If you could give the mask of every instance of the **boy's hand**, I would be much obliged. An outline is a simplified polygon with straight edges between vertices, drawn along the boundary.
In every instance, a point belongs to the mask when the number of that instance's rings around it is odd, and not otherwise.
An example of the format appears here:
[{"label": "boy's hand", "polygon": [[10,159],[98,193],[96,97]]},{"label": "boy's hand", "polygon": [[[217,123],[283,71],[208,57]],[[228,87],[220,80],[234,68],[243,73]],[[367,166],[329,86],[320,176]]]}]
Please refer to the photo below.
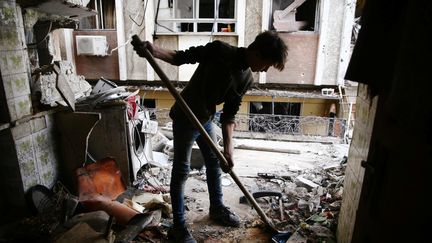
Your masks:
[{"label": "boy's hand", "polygon": [[153,44],[148,41],[141,41],[138,36],[134,35],[132,38],[131,44],[133,45],[133,48],[137,54],[141,57],[145,57],[144,53],[146,48],[153,56],[154,54],[154,48]]},{"label": "boy's hand", "polygon": [[223,151],[223,154],[225,158],[228,163],[229,164],[226,164],[222,162],[220,162],[220,166],[223,172],[228,173],[229,173],[234,166],[234,164],[232,156],[232,151]]}]

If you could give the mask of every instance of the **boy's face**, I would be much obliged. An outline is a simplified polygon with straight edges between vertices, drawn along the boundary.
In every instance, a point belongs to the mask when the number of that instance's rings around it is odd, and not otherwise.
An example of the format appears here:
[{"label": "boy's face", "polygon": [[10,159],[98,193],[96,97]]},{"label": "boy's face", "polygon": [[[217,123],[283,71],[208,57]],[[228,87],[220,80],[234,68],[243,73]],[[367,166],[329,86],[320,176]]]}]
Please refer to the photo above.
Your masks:
[{"label": "boy's face", "polygon": [[255,61],[251,63],[250,67],[253,73],[254,72],[268,72],[266,71],[270,68],[269,67],[273,66],[273,62],[269,61],[270,60],[265,60],[258,58],[254,60]]},{"label": "boy's face", "polygon": [[269,69],[268,68],[274,65],[273,61],[267,60],[268,59],[263,59],[258,56],[257,56],[251,61],[250,66],[250,67],[253,72],[265,72]]}]

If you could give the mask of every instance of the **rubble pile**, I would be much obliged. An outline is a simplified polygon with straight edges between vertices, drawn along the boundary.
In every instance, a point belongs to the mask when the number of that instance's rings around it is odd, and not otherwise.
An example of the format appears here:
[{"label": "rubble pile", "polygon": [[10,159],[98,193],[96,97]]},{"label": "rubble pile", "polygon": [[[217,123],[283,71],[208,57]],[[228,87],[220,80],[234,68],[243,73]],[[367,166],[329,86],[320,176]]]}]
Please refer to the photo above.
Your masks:
[{"label": "rubble pile", "polygon": [[287,176],[283,176],[269,175],[261,176],[257,179],[262,191],[282,191],[282,198],[264,198],[257,200],[267,214],[273,221],[278,229],[293,231],[300,235],[310,242],[330,242],[335,241],[335,234],[339,212],[341,206],[345,166],[342,165],[327,169],[321,169],[294,172]]},{"label": "rubble pile", "polygon": [[[260,206],[266,214],[280,230],[289,231],[293,233],[291,237],[297,240],[294,242],[336,242],[335,235],[339,212],[341,205],[343,190],[343,184],[346,164],[346,156],[341,162],[329,164],[323,164],[317,168],[305,170],[290,170],[287,167],[287,172],[280,174],[258,173],[254,179],[257,187],[252,189],[249,185],[245,185],[250,191],[263,192],[276,192],[280,193],[281,197],[269,196],[264,196],[256,199]],[[192,192],[197,193],[206,193],[206,184],[205,167],[198,170],[192,170],[190,176],[203,183],[201,184],[195,183]],[[205,211],[202,203],[191,195],[186,195],[185,200],[189,210],[200,212]],[[220,234],[219,229],[212,229],[212,227],[200,227],[200,230],[193,232],[204,238],[216,238]],[[263,228],[265,227],[257,215],[256,220],[248,220],[244,222],[243,230],[250,228]],[[161,169],[157,175],[159,182],[164,181],[164,185],[169,185],[169,179],[170,167]]]},{"label": "rubble pile", "polygon": [[[264,196],[256,199],[260,206],[266,214],[280,230],[289,231],[293,233],[291,237],[296,242],[336,242],[335,235],[339,212],[341,205],[346,162],[346,155],[341,161],[335,162],[335,151],[320,152],[317,153],[328,153],[334,162],[317,162],[318,166],[312,169],[300,170],[294,166],[287,166],[286,171],[280,174],[258,173],[254,180],[257,187],[253,188],[246,184],[245,186],[252,192],[279,192],[281,197],[269,196]],[[168,155],[170,162],[173,154],[172,137],[169,125],[152,138],[158,150]],[[194,184],[193,193],[206,193],[206,184],[205,167],[197,166],[194,160],[203,160],[195,157],[193,151],[191,162],[193,169],[189,176],[194,178],[203,184]],[[185,199],[188,210],[200,212],[205,211],[202,203],[191,195],[186,195]],[[201,229],[193,233],[200,235],[203,239],[217,238],[218,230],[211,227],[200,227]],[[169,183],[170,167],[158,168],[157,180],[167,187]],[[245,220],[243,230],[250,228],[265,228],[258,216],[256,220]],[[223,178],[229,180],[229,176]],[[152,180],[143,180],[147,182]]]},{"label": "rubble pile", "polygon": [[[148,161],[138,172],[132,185],[114,200],[96,197],[83,202],[64,190],[53,194],[50,204],[45,204],[50,209],[38,213],[37,217],[23,221],[28,226],[43,232],[43,237],[53,242],[91,242],[90,238],[104,242],[163,242],[167,237],[167,231],[172,225],[171,215],[172,211],[169,189],[173,151],[172,138],[169,129],[160,129],[152,138],[153,146],[153,161]],[[333,158],[330,163],[318,163],[313,169],[299,169],[294,166],[286,166],[286,170],[269,173],[264,172],[248,178],[244,177],[245,186],[252,194],[265,213],[279,230],[290,232],[286,240],[273,242],[336,242],[335,233],[342,199],[346,162],[346,157],[337,162]],[[219,227],[207,221],[193,221],[198,225],[190,230],[197,240],[209,242],[238,242],[248,237],[263,239],[256,242],[266,242],[265,226],[257,214],[250,213],[249,217],[244,220],[240,228],[231,228]],[[189,175],[194,182],[190,193],[185,195],[186,210],[205,216],[208,205],[202,201],[203,195],[207,196],[207,190],[205,168],[202,163],[202,158],[195,158],[191,159],[193,169]],[[131,216],[123,224],[116,213],[100,205],[111,205],[115,200],[117,209]],[[237,187],[228,175],[224,174],[222,180],[223,187]],[[243,194],[238,193],[239,203],[247,204],[247,200],[242,199]],[[47,216],[53,220],[46,220]]]}]

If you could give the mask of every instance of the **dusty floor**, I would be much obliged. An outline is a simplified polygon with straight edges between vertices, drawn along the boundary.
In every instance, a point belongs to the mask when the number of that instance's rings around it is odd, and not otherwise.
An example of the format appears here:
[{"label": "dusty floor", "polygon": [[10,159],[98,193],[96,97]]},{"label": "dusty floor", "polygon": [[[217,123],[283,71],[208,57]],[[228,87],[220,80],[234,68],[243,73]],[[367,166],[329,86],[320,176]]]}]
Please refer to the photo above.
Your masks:
[{"label": "dusty floor", "polygon": [[[249,228],[259,216],[254,209],[247,205],[239,203],[239,197],[243,195],[236,185],[224,186],[223,189],[225,204],[238,214],[242,221],[242,226],[239,228],[222,227],[213,222],[209,218],[208,213],[209,201],[205,182],[199,178],[193,177],[188,179],[186,192],[187,198],[187,222],[192,232],[192,233],[199,242],[269,242],[269,235],[263,230],[259,228]],[[247,188],[256,187],[255,183],[253,179],[248,178],[241,180]]]},{"label": "dusty floor", "polygon": [[[251,192],[264,191],[275,191],[287,193],[288,188],[284,188],[285,184],[280,183],[276,180],[265,180],[258,177],[256,173],[269,173],[278,176],[288,176],[302,171],[319,169],[334,164],[339,164],[348,153],[348,144],[331,144],[296,142],[286,142],[240,139],[236,139],[236,146],[244,145],[262,148],[282,149],[291,148],[295,153],[283,153],[236,149],[234,158],[235,162],[234,170],[247,189]],[[204,174],[194,170],[187,181],[186,190],[187,221],[192,233],[198,242],[271,242],[271,234],[260,225],[259,216],[254,209],[247,205],[239,203],[239,198],[244,195],[227,173],[223,175],[223,189],[225,204],[237,213],[242,220],[242,226],[237,229],[218,226],[208,218],[209,202]],[[256,200],[271,219],[276,219],[275,223],[280,222],[280,216],[274,213],[269,205],[274,204],[276,199],[267,197]],[[285,222],[287,217],[285,214]]]},{"label": "dusty floor", "polygon": [[[282,193],[282,197],[278,198],[273,196],[258,198],[257,202],[265,213],[280,230],[289,230],[298,234],[290,238],[289,243],[322,242],[334,242],[334,233],[343,190],[344,167],[341,163],[347,156],[349,145],[343,144],[269,141],[259,140],[235,139],[236,148],[234,157],[235,163],[234,171],[249,192],[270,191]],[[272,242],[272,235],[263,224],[255,210],[250,205],[238,203],[243,194],[228,174],[224,174],[222,180],[225,204],[238,214],[242,221],[241,228],[222,227],[210,220],[208,214],[209,204],[206,181],[204,170],[192,170],[186,185],[185,200],[187,209],[186,213],[187,223],[193,235],[198,242],[203,243]],[[2,231],[7,232],[14,228],[17,233],[7,237],[16,240],[4,242],[28,242],[28,239],[40,239],[32,242],[44,242],[53,236],[54,230],[59,223],[57,219],[61,214],[49,213],[44,217],[37,219],[28,219],[15,225],[10,225],[6,228],[0,228],[0,242],[2,242]],[[138,242],[165,242],[166,232],[171,223],[170,219],[163,219],[156,228],[158,233],[148,236],[146,229]],[[171,163],[164,168],[153,167],[150,171],[158,171],[157,176],[143,180],[146,186],[153,178],[168,187]],[[100,221],[98,225],[105,229],[108,214],[105,219]],[[307,178],[306,184],[299,183],[299,177]],[[285,152],[266,152],[267,149]],[[23,229],[28,234],[23,236]],[[146,193],[152,197],[156,194]],[[263,172],[266,176],[257,174]],[[250,149],[238,149],[241,147]],[[74,240],[67,242],[78,242]],[[84,243],[88,241],[79,240]]]}]

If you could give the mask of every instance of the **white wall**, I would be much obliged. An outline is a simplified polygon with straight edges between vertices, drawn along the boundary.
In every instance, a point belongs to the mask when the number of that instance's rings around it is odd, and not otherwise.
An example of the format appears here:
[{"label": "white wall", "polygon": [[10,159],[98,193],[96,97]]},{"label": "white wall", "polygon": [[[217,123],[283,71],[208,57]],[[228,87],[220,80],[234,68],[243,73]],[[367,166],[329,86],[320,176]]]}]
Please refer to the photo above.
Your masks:
[{"label": "white wall", "polygon": [[[187,49],[192,46],[203,45],[207,44],[210,40],[210,36],[191,36],[187,35],[189,36],[179,36],[178,40],[178,44],[179,50],[183,50]],[[199,64],[186,64],[179,66],[179,81],[189,81],[198,65]]]}]

